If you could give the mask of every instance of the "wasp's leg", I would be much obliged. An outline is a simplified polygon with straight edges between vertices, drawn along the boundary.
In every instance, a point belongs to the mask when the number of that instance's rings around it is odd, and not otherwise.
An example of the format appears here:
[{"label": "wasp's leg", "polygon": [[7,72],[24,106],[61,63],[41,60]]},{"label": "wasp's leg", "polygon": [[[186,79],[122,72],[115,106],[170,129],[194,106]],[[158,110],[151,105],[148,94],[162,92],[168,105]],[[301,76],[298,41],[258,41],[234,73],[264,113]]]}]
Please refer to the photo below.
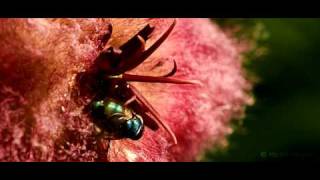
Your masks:
[{"label": "wasp's leg", "polygon": [[151,27],[148,23],[140,32],[127,42],[118,49],[111,47],[105,47],[98,57],[96,61],[98,64],[99,69],[108,70],[108,74],[114,75],[121,74],[125,72],[133,69],[136,67],[149,57],[166,39],[174,28],[176,22],[175,19],[166,32],[149,48],[145,51],[145,43],[150,36],[154,29],[154,27]]},{"label": "wasp's leg", "polygon": [[102,137],[97,140],[97,147],[98,157],[98,161],[99,161],[103,162],[108,161],[108,155],[111,142],[111,140],[104,138],[103,139]]},{"label": "wasp's leg", "polygon": [[156,110],[144,97],[137,89],[138,88],[134,88],[136,87],[130,84],[129,87],[129,88],[136,97],[136,99],[142,103],[145,108],[147,108],[147,110],[156,116],[160,117],[160,115]]},{"label": "wasp's leg", "polygon": [[98,155],[98,161],[99,161],[103,162],[108,161],[108,154],[111,142],[111,139],[108,139],[106,136],[105,132],[99,128],[100,127],[95,126],[96,140],[97,138],[96,144]]},{"label": "wasp's leg", "polygon": [[140,93],[133,85],[130,85],[129,89],[131,90],[133,94],[137,97],[137,100],[141,106],[146,110],[144,111],[149,111],[154,118],[154,120],[164,128],[169,134],[173,140],[175,145],[176,143],[177,145],[177,140],[175,135],[171,129],[166,123],[162,121],[159,114],[152,106]]},{"label": "wasp's leg", "polygon": [[134,40],[135,45],[130,48],[132,49],[123,50],[111,47],[109,47],[103,50],[99,55],[96,60],[97,67],[98,67],[103,70],[107,70],[109,75],[110,74],[121,74],[126,71],[123,67],[126,62],[127,61],[131,61],[131,59],[136,59],[141,56],[145,49],[145,40],[139,35],[135,37],[135,42]]},{"label": "wasp's leg", "polygon": [[107,156],[109,148],[109,145],[111,140],[106,138],[104,131],[98,127],[96,126],[95,125],[94,129],[96,141],[96,149],[98,153],[98,159],[96,160],[103,162],[107,160]]},{"label": "wasp's leg", "polygon": [[[145,43],[147,39],[152,32],[154,28],[152,28],[148,25],[131,39],[119,48],[107,47],[102,51],[96,61],[100,61],[105,63],[99,66],[99,67],[103,69],[108,70],[108,74],[121,74],[127,70],[125,69],[124,68],[125,64],[132,62],[133,62],[141,56],[145,50]],[[112,67],[109,65],[112,64]],[[104,66],[102,65],[107,64]]]},{"label": "wasp's leg", "polygon": [[132,96],[131,98],[127,100],[124,104],[124,106],[127,106],[131,103],[136,100],[136,96]]},{"label": "wasp's leg", "polygon": [[167,77],[158,77],[152,76],[134,75],[125,73],[121,76],[116,77],[112,77],[112,78],[117,79],[122,79],[129,82],[137,82],[162,83],[182,84],[187,84],[202,85],[201,82],[200,82],[196,80],[186,80],[177,78]]},{"label": "wasp's leg", "polygon": [[161,77],[170,77],[174,75],[177,71],[177,65],[175,60],[173,60],[174,66],[171,71],[164,75],[159,76]]},{"label": "wasp's leg", "polygon": [[[154,76],[157,77],[170,77],[174,75],[177,71],[177,65],[175,60],[170,58],[170,60],[174,61],[173,62],[173,66],[172,69],[163,75]],[[153,64],[153,67],[149,70],[152,71],[158,67],[164,64],[164,62],[160,60],[161,61],[157,62],[154,66]]]},{"label": "wasp's leg", "polygon": [[123,51],[131,51],[132,47],[136,46],[137,41],[137,37],[139,36],[145,40],[145,41],[150,38],[151,35],[154,30],[154,27],[153,27],[148,24],[134,36],[124,44],[118,48],[121,49]]},{"label": "wasp's leg", "polygon": [[112,74],[121,74],[129,70],[125,67],[126,65],[127,67],[128,63],[135,62],[143,53],[145,49],[145,40],[139,35],[135,37],[135,45],[130,48],[131,49],[124,50],[120,49],[121,53],[119,57],[118,62],[119,63],[116,68],[115,67]]},{"label": "wasp's leg", "polygon": [[110,25],[109,23],[106,31],[100,38],[99,37],[100,43],[98,47],[101,51],[103,48],[104,48],[108,41],[111,37],[111,36],[113,29],[111,22]]},{"label": "wasp's leg", "polygon": [[145,121],[145,123],[150,129],[154,130],[154,131],[159,129],[159,128],[158,124],[157,124],[154,116],[148,112],[143,112],[145,113],[141,113],[141,115]]},{"label": "wasp's leg", "polygon": [[117,67],[121,58],[122,51],[118,49],[108,46],[109,47],[105,47],[104,50],[102,50],[98,56],[95,61],[95,67],[94,65],[96,71],[100,72],[100,70],[109,71],[107,72],[113,74],[116,70],[115,68]]},{"label": "wasp's leg", "polygon": [[[136,35],[131,41],[130,39],[130,46],[125,44],[124,47],[119,48],[123,51],[123,56],[121,59],[121,63],[118,69],[119,74],[121,74],[125,72],[133,69],[139,65],[149,57],[161,44],[165,41],[172,31],[176,23],[175,19],[173,22],[167,30],[151,47],[146,50],[142,52],[137,53],[132,53],[135,49],[133,45],[137,46],[136,45],[138,41],[139,43],[138,39],[145,41],[147,40],[147,37],[144,37],[140,35]],[[134,54],[134,56],[130,55]],[[154,30],[149,30],[152,31]]]},{"label": "wasp's leg", "polygon": [[[139,96],[141,96],[140,99],[142,100],[137,100],[137,96],[135,95],[133,90],[132,89],[130,93],[133,94],[132,97],[125,101],[124,106],[129,106],[135,110],[133,111],[143,116],[145,114],[146,114],[146,111],[152,111],[160,116],[159,114],[151,105],[137,90],[136,94]],[[154,130],[158,129],[157,125],[150,125],[155,128],[150,128]],[[147,119],[153,119],[155,118],[151,118],[150,115],[147,115],[148,116]],[[139,102],[141,101],[145,101],[146,104],[143,104]],[[147,105],[148,104],[150,105],[148,109]],[[146,118],[144,117],[143,117],[144,119]]]},{"label": "wasp's leg", "polygon": [[156,123],[154,119],[155,119],[150,113],[146,112],[147,109],[142,105],[137,100],[136,96],[134,95],[124,103],[124,106],[130,106],[134,111],[136,113],[142,116],[142,117],[144,121],[146,126],[147,126],[151,129],[155,131],[156,130],[159,128],[158,124]]},{"label": "wasp's leg", "polygon": [[144,120],[144,124],[149,127],[149,128],[153,130],[157,130],[159,127],[157,123],[155,121],[152,115],[147,112],[146,113],[146,108],[138,102],[136,97],[134,94],[132,97],[127,100],[124,104],[124,106],[130,106],[134,112],[142,116],[143,120]]}]

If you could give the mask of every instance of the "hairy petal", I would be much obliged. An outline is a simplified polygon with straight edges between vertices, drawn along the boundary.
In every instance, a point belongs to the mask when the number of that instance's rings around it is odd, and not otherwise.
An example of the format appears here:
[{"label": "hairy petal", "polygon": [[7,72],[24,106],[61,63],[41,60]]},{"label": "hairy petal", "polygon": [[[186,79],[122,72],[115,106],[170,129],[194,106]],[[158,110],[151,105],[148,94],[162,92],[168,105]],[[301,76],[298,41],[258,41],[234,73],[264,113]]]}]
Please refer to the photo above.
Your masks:
[{"label": "hairy petal", "polygon": [[[250,87],[241,68],[241,58],[239,48],[215,25],[207,19],[178,19],[176,28],[172,34],[148,60],[129,73],[151,75],[163,74],[171,68],[170,57],[176,60],[178,66],[177,77],[200,80],[205,86],[197,87],[186,85],[179,85],[134,83],[137,87],[159,112],[163,119],[174,131],[178,139],[178,145],[173,146],[168,134],[162,129],[155,132],[147,129],[143,137],[139,141],[125,140],[112,140],[108,151],[107,146],[101,148],[98,144],[107,143],[104,139],[99,139],[94,132],[94,125],[84,109],[93,97],[95,88],[90,87],[96,79],[84,78],[83,74],[89,70],[101,49],[101,45],[112,46],[119,46],[129,39],[148,23],[156,27],[154,34],[147,43],[147,48],[161,35],[170,24],[173,19],[125,19],[0,19],[0,113],[0,161],[192,161],[207,148],[217,143],[224,142],[224,136],[232,132],[229,125],[231,119],[242,114],[244,105],[252,103],[252,99],[246,94]],[[110,38],[104,39],[110,35],[109,27],[111,23],[114,28]]]}]

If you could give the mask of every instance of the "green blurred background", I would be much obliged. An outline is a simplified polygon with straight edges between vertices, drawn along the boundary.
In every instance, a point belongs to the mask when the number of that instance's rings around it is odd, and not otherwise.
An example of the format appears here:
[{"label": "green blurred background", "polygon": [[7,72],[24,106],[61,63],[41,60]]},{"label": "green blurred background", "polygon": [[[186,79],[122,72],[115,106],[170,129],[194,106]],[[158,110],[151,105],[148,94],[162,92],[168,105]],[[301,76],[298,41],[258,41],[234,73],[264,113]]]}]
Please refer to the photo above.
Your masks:
[{"label": "green blurred background", "polygon": [[254,106],[247,108],[245,119],[234,125],[235,132],[228,137],[229,143],[229,147],[225,149],[215,149],[208,153],[203,160],[206,161],[255,161],[320,160],[318,153],[320,149],[320,39],[320,19],[278,19],[222,19],[216,20],[220,25],[225,27],[240,26],[243,30],[238,33],[253,39],[257,44],[258,49],[262,49],[266,48],[267,52],[261,56],[256,56],[251,54],[247,54],[247,60],[244,67],[252,74],[259,78],[254,88],[253,92],[256,102]]}]

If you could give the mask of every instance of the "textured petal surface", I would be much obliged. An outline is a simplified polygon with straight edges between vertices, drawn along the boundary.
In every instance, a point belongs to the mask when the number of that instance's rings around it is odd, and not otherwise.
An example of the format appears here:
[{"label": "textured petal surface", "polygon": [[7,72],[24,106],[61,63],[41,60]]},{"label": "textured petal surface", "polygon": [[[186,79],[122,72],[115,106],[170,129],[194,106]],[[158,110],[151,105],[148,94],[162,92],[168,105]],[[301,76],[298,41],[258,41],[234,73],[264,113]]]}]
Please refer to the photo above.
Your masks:
[{"label": "textured petal surface", "polygon": [[100,50],[100,46],[103,42],[103,37],[109,33],[108,25],[113,24],[113,32],[107,45],[120,46],[134,35],[147,23],[154,25],[156,29],[151,39],[147,43],[148,48],[166,29],[173,19],[0,19],[0,114],[0,161],[194,161],[207,148],[218,143],[223,143],[226,135],[231,133],[230,120],[241,115],[245,105],[252,103],[252,99],[247,95],[250,86],[241,67],[241,53],[237,45],[222,31],[208,19],[178,19],[174,31],[158,50],[144,63],[130,73],[153,75],[162,74],[171,67],[170,58],[174,58],[178,66],[176,77],[199,80],[204,84],[201,88],[188,85],[177,85],[134,83],[137,87],[159,112],[165,122],[169,124],[177,136],[178,145],[174,145],[166,132],[162,129],[155,132],[147,129],[143,137],[138,141],[126,140],[111,140],[109,149],[96,145],[108,142],[97,138],[94,132],[93,123],[84,110],[85,105],[92,99],[92,94],[80,91],[78,84],[78,79],[93,63]]}]

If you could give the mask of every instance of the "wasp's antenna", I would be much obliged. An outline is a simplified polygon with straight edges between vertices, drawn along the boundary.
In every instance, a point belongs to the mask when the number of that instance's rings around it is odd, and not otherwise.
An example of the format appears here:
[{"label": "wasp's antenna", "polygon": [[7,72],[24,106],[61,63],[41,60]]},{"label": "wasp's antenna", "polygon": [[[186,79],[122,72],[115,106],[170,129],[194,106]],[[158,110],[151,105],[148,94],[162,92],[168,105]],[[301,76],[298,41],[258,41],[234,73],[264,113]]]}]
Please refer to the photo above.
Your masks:
[{"label": "wasp's antenna", "polygon": [[175,60],[173,60],[174,66],[171,71],[166,74],[161,76],[162,77],[169,77],[174,75],[177,71],[177,65]]}]

